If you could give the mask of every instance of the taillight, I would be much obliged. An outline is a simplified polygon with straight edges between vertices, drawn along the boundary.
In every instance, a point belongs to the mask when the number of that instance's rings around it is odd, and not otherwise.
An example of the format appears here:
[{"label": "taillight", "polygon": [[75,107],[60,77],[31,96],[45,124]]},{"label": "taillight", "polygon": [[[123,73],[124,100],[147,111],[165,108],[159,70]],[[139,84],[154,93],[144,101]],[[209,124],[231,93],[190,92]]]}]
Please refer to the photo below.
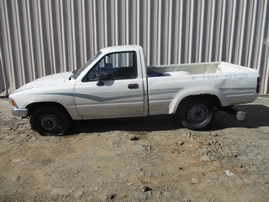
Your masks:
[{"label": "taillight", "polygon": [[260,88],[260,84],[261,80],[259,76],[257,79],[257,83],[256,92],[259,93]]}]

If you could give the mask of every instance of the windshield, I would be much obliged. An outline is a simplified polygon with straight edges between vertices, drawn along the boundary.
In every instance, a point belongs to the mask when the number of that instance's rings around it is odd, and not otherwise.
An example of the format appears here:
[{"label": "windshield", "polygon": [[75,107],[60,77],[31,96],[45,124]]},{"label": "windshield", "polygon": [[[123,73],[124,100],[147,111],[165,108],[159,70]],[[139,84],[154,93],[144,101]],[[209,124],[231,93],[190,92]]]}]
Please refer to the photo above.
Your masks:
[{"label": "windshield", "polygon": [[89,60],[80,68],[76,71],[73,72],[73,74],[72,78],[77,79],[80,74],[84,71],[84,69],[88,67],[91,63],[95,61],[102,52],[101,51],[99,52],[95,55]]}]

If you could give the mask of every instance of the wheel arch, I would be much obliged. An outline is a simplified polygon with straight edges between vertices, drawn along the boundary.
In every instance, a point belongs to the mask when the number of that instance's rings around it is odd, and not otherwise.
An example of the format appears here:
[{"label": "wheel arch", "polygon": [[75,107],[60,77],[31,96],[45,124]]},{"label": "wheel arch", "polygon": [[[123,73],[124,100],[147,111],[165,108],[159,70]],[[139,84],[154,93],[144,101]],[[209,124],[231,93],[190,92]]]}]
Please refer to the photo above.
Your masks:
[{"label": "wheel arch", "polygon": [[35,102],[37,103],[32,103],[26,106],[28,107],[25,108],[28,108],[29,112],[28,111],[28,116],[31,116],[34,111],[38,108],[43,107],[55,107],[60,109],[66,113],[67,116],[68,114],[68,116],[71,120],[71,117],[69,113],[66,108],[62,105],[56,102]]},{"label": "wheel arch", "polygon": [[211,103],[214,107],[214,108],[218,109],[218,110],[222,108],[221,102],[219,98],[215,95],[211,94],[202,94],[200,95],[190,95],[184,98],[179,102],[176,112],[178,113],[183,105],[187,102],[191,100],[191,99],[195,99],[200,98],[201,100],[201,98],[206,100]]}]

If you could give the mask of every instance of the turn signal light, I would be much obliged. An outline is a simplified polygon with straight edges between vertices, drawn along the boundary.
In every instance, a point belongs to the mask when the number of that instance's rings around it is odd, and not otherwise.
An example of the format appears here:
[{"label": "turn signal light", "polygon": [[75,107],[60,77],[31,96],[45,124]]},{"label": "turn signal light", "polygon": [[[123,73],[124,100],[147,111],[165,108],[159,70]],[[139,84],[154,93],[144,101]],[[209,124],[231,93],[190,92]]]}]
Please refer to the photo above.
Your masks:
[{"label": "turn signal light", "polygon": [[18,108],[16,102],[12,99],[10,99],[11,106],[17,108]]}]

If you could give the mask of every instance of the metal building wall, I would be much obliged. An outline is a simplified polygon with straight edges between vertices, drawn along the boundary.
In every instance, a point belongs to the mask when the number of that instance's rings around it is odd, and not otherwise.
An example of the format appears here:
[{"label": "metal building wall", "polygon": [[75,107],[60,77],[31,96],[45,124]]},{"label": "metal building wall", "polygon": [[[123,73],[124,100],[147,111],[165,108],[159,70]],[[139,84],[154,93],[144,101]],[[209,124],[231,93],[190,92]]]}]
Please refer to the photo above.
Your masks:
[{"label": "metal building wall", "polygon": [[261,94],[268,94],[269,54],[269,5],[268,0],[0,0],[0,95],[6,95],[24,84],[37,78],[54,73],[73,70],[78,68],[100,49],[107,46],[127,44],[137,44],[142,45],[148,59],[147,64],[165,64],[199,62],[216,61],[224,61],[254,68],[260,70],[262,77]]}]

